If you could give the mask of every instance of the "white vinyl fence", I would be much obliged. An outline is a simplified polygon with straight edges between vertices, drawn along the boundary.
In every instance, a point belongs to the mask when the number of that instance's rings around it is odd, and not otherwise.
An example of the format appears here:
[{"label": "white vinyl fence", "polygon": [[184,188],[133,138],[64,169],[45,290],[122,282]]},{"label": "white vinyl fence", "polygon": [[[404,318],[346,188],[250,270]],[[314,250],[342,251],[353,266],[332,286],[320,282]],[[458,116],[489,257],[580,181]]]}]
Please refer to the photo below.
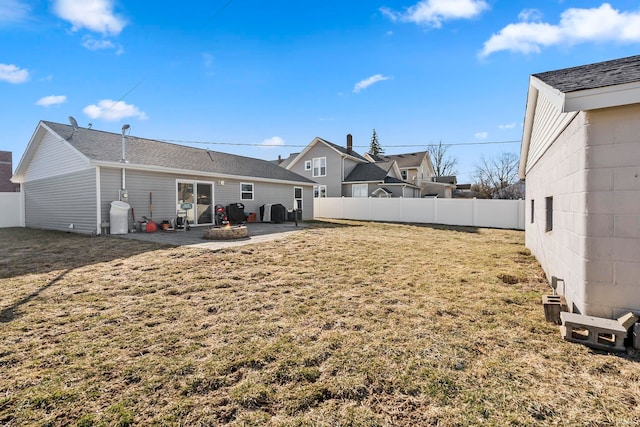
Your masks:
[{"label": "white vinyl fence", "polygon": [[319,218],[416,223],[425,223],[464,226],[499,228],[525,230],[525,200],[461,199],[380,198],[314,198],[314,217]]},{"label": "white vinyl fence", "polygon": [[24,212],[22,194],[21,192],[9,193],[11,192],[0,192],[0,228],[13,227],[24,227]]}]

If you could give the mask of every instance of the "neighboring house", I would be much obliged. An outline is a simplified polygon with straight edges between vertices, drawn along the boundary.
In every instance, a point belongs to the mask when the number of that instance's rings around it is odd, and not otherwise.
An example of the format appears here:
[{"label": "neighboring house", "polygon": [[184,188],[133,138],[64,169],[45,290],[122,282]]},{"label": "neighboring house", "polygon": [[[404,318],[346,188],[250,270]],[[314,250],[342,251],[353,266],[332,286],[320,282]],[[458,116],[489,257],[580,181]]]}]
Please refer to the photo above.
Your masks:
[{"label": "neighboring house", "polygon": [[0,151],[0,192],[16,192],[20,190],[20,186],[11,182],[12,172],[13,174],[12,157],[12,153],[8,151]]},{"label": "neighboring house", "polygon": [[[293,154],[286,159],[279,159],[274,163],[316,182],[314,189],[314,197],[420,197],[414,190],[415,186],[400,179],[401,173],[393,161],[378,166],[353,150],[352,136],[348,134],[345,148],[318,137],[314,138],[311,142],[302,152]],[[377,190],[382,185],[384,189]]]},{"label": "neighboring house", "polygon": [[[267,161],[130,136],[84,128],[76,128],[64,124],[42,121],[38,124],[12,179],[22,184],[25,209],[25,222],[27,227],[67,230],[83,233],[100,234],[104,223],[110,220],[111,201],[119,200],[125,192],[137,220],[146,215],[157,221],[175,219],[181,202],[190,202],[194,207],[187,213],[193,225],[204,225],[213,223],[212,207],[217,204],[243,203],[247,212],[258,212],[260,206],[267,203],[280,203],[291,210],[295,204],[302,208],[302,219],[313,219],[312,181]],[[122,150],[126,143],[126,164],[122,162]]]},{"label": "neighboring house", "polygon": [[526,179],[526,244],[541,264],[549,279],[554,276],[560,279],[557,290],[566,297],[573,311],[587,315],[614,318],[629,311],[640,312],[640,55],[600,63],[531,75],[530,79],[519,168],[520,179]]},{"label": "neighboring house", "polygon": [[344,180],[342,187],[342,194],[346,197],[396,197],[415,198],[420,197],[420,188],[399,178],[400,174],[396,161],[382,163],[366,163],[358,164],[349,174]]},{"label": "neighboring house", "polygon": [[[429,155],[428,151],[423,151],[419,152],[390,155],[374,155],[370,153],[366,153],[364,157],[373,162],[388,162],[395,161],[400,171],[400,177],[401,179],[417,186],[421,189],[421,197],[430,197],[451,198],[456,187],[455,177],[437,177]],[[453,178],[453,183],[441,178]]]},{"label": "neighboring house", "polygon": [[427,151],[413,153],[390,155],[374,155],[367,153],[363,156],[372,162],[390,162],[395,161],[400,171],[400,178],[405,181],[420,187],[423,182],[432,182],[435,175],[434,168]]}]

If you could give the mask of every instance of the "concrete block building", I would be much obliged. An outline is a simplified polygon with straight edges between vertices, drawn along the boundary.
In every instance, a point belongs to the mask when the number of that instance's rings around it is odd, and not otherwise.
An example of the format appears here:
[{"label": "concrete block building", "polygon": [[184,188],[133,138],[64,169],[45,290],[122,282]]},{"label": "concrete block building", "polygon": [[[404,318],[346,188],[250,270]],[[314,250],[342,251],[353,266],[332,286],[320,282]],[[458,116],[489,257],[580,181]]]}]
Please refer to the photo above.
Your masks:
[{"label": "concrete block building", "polygon": [[558,280],[558,292],[565,295],[573,312],[594,316],[614,318],[628,311],[640,312],[640,55],[605,62],[535,74],[530,77],[519,169],[520,177],[527,180],[526,245],[538,259],[550,281],[555,276]]}]

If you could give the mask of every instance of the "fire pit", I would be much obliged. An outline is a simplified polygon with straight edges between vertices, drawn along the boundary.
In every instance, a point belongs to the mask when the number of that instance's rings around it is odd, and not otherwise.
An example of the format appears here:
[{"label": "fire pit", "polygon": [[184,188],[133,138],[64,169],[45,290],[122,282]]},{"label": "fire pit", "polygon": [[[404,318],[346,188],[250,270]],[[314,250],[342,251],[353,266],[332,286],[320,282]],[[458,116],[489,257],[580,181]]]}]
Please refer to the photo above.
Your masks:
[{"label": "fire pit", "polygon": [[228,225],[226,226],[217,226],[211,227],[205,230],[204,234],[204,238],[210,240],[227,240],[247,238],[248,234],[247,227],[243,225],[234,226]]}]

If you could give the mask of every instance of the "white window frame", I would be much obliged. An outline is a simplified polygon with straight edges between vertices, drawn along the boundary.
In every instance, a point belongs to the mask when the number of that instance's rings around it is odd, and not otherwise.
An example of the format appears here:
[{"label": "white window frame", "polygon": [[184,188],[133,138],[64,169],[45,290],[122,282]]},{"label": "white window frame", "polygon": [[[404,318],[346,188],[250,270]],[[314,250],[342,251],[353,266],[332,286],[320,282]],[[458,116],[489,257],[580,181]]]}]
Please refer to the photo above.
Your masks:
[{"label": "white window frame", "polygon": [[[211,181],[180,179],[175,179],[175,191],[176,213],[182,211],[178,202],[180,195],[178,191],[178,184],[191,184],[193,189],[193,201],[188,203],[192,203],[192,209],[189,209],[186,213],[188,221],[191,225],[212,224],[210,223],[199,223],[197,220],[197,202],[198,194],[197,192],[198,184],[211,185],[211,207],[215,206],[215,183]],[[212,215],[212,222],[214,219]]]},{"label": "white window frame", "polygon": [[312,169],[312,161],[310,160],[306,160],[304,164],[305,165],[304,168],[305,171],[308,171]]},{"label": "white window frame", "polygon": [[407,170],[405,169],[406,170],[401,170],[401,179],[405,181],[407,181],[409,175]]},{"label": "white window frame", "polygon": [[[368,197],[368,184],[352,184],[352,197]],[[364,187],[364,195],[362,195],[362,190]],[[357,190],[357,194],[359,195],[356,195],[356,188]]]},{"label": "white window frame", "polygon": [[[254,200],[255,188],[255,187],[254,183],[242,182],[240,184],[240,199],[243,200]],[[243,186],[251,186],[251,190],[245,190],[244,191]],[[250,194],[251,198],[246,198],[245,199],[244,194]]]},{"label": "white window frame", "polygon": [[322,177],[326,176],[326,157],[320,157],[318,158],[313,158],[312,163],[313,167],[312,176],[315,177]]},{"label": "white window frame", "polygon": [[315,185],[313,189],[314,198],[326,198],[327,196],[327,186],[325,185]]},{"label": "white window frame", "polygon": [[[298,210],[300,213],[303,209],[303,203],[304,191],[303,187],[294,187],[294,206],[293,208]],[[298,191],[299,189],[300,194],[300,198],[296,197],[296,191]]]}]

